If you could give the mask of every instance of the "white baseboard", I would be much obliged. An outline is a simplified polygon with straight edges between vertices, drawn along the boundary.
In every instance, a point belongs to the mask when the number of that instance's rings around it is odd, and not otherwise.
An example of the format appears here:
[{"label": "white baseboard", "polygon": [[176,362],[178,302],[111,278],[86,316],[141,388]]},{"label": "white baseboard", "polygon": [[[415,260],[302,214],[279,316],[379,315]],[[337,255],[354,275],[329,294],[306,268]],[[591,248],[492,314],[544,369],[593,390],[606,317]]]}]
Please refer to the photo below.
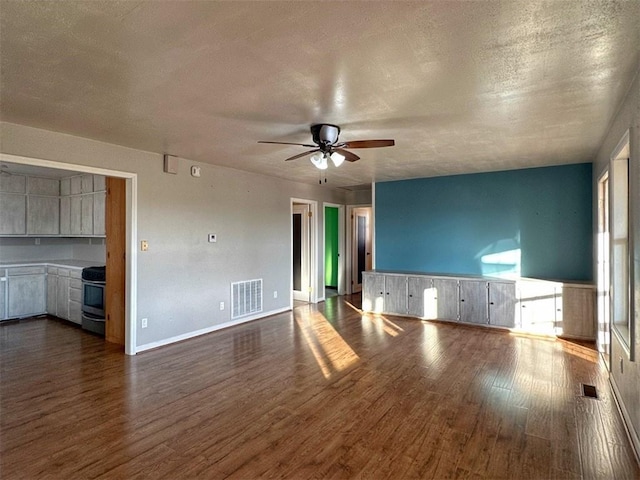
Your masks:
[{"label": "white baseboard", "polygon": [[620,411],[627,434],[630,439],[637,461],[640,465],[640,438],[638,432],[633,427],[629,413],[625,405],[622,401],[622,397],[615,382],[615,379],[611,374],[609,378],[614,394],[614,399],[619,411]]},{"label": "white baseboard", "polygon": [[267,312],[262,312],[258,314],[238,319],[209,327],[158,341],[137,346],[135,352],[137,353],[167,345],[192,338],[226,328],[260,319],[291,310],[290,306]]}]

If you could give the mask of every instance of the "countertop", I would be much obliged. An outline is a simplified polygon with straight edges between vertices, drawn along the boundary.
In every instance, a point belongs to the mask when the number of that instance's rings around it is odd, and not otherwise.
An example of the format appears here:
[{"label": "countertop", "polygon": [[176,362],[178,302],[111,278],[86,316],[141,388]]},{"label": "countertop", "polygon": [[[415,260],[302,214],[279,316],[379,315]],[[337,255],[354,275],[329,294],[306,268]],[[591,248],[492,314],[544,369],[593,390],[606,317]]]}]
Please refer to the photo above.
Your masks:
[{"label": "countertop", "polygon": [[86,267],[95,266],[101,266],[105,263],[76,260],[34,260],[32,261],[22,261],[0,262],[0,268],[20,267],[29,266],[36,266],[41,265],[58,267],[69,268],[77,268],[81,269]]}]

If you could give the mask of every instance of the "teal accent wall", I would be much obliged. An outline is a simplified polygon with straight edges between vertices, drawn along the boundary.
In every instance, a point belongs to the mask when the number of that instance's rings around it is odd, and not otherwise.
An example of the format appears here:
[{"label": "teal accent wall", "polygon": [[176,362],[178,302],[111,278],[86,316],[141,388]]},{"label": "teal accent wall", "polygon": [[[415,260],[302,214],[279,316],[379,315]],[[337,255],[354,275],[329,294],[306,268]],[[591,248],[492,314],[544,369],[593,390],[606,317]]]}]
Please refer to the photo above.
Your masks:
[{"label": "teal accent wall", "polygon": [[553,280],[593,281],[592,257],[593,247],[592,210],[592,164],[585,163],[559,166],[377,183],[375,189],[375,223],[376,269],[457,274],[512,276],[516,275]]},{"label": "teal accent wall", "polygon": [[333,287],[337,288],[338,284],[338,207],[325,207],[325,286]]}]

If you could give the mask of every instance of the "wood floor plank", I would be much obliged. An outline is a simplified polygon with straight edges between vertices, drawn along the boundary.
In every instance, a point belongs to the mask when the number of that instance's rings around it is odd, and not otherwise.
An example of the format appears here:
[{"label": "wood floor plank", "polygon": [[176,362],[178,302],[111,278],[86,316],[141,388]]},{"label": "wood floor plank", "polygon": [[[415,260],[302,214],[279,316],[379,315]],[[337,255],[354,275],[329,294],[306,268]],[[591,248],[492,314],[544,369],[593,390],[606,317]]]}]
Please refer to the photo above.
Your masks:
[{"label": "wood floor plank", "polygon": [[[390,316],[360,315],[357,310],[359,296],[330,298],[331,300],[128,357],[99,338],[57,319],[45,317],[0,324],[0,473],[7,479],[140,478],[423,478],[543,478],[640,478],[640,473],[611,394],[606,371],[589,345],[510,334],[502,331]],[[580,383],[596,384],[600,400],[581,397]]]}]

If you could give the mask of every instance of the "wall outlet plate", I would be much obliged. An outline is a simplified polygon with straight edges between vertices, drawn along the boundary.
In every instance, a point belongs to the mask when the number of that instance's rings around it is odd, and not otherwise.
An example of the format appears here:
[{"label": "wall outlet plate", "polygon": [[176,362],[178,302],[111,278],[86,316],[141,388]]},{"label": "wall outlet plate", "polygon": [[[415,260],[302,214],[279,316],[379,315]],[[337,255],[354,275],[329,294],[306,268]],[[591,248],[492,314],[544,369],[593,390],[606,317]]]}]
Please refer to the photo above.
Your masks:
[{"label": "wall outlet plate", "polygon": [[200,177],[201,175],[201,167],[197,166],[192,166],[191,169],[191,175],[194,177]]},{"label": "wall outlet plate", "polygon": [[147,328],[148,324],[148,319],[146,318],[142,318],[141,321],[141,328]]},{"label": "wall outlet plate", "polygon": [[141,251],[145,252],[148,251],[149,245],[148,246],[148,241],[144,240],[142,240],[141,243]]},{"label": "wall outlet plate", "polygon": [[208,242],[211,243],[216,243],[217,241],[217,235],[213,233],[209,233],[211,234],[208,234]]}]

